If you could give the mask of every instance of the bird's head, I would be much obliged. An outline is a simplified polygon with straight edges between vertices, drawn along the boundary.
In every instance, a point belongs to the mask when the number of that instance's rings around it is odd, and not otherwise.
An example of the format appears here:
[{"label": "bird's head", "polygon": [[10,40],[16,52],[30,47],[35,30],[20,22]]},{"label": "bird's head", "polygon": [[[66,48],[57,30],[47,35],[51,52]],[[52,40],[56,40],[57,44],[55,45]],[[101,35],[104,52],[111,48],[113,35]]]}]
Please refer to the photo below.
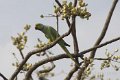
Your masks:
[{"label": "bird's head", "polygon": [[40,23],[37,23],[35,26],[35,30],[42,30],[44,27],[44,25]]}]

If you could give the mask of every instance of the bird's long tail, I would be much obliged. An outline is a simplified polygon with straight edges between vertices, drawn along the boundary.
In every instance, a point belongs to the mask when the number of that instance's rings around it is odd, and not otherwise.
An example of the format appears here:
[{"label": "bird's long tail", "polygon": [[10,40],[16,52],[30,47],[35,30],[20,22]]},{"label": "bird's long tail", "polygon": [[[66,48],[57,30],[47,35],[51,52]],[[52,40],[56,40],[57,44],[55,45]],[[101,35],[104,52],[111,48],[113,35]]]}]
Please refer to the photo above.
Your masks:
[{"label": "bird's long tail", "polygon": [[60,45],[60,46],[66,53],[75,63],[79,68],[79,65],[72,56],[68,50],[65,46]]}]

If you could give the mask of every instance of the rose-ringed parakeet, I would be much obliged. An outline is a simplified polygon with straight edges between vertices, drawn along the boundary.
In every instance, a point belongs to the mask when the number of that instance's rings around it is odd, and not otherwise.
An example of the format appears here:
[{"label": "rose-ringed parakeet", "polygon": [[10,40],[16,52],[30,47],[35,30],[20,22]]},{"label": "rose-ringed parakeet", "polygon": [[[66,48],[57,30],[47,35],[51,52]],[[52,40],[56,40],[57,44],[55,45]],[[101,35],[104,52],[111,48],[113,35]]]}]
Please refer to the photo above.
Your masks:
[{"label": "rose-ringed parakeet", "polygon": [[[56,40],[60,35],[59,34],[53,27],[41,24],[42,23],[39,23],[35,25],[35,29],[38,30],[42,31],[45,35],[45,37],[51,41],[52,42]],[[75,63],[79,68],[79,65],[72,56],[66,47],[66,46],[70,46],[70,45],[66,43],[62,38],[59,42],[58,40],[58,43],[60,46],[65,52]]]}]

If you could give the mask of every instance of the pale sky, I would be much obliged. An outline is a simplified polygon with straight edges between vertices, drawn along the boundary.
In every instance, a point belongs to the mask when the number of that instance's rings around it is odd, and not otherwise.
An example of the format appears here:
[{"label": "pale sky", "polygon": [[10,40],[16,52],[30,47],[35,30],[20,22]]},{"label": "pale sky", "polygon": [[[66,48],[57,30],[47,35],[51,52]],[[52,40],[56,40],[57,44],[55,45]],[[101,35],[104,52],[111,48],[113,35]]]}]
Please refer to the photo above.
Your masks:
[{"label": "pale sky", "polygon": [[[11,66],[12,62],[16,62],[11,53],[13,52],[17,52],[17,50],[12,44],[11,40],[11,36],[15,36],[15,35],[23,30],[23,28],[26,24],[30,24],[32,27],[29,33],[28,32],[29,37],[28,48],[29,50],[34,47],[37,38],[41,36],[43,37],[39,38],[45,40],[45,38],[42,33],[38,32],[34,30],[34,26],[35,24],[40,22],[41,23],[53,26],[56,28],[56,23],[55,18],[49,18],[41,19],[40,16],[42,14],[48,15],[53,13],[53,5],[55,4],[54,0],[0,0],[0,29],[0,54],[0,72],[2,73],[9,78],[14,71],[13,66]],[[92,15],[90,19],[91,20],[86,20],[80,19],[78,16],[77,21],[77,34],[79,45],[80,51],[87,49],[93,46],[93,45],[100,33],[103,27],[106,17],[111,6],[113,0],[85,0],[88,5],[88,9],[91,13]],[[105,38],[103,42],[107,40],[109,40],[119,36],[120,34],[120,21],[119,23],[120,17],[120,3],[119,1],[112,17],[111,23]],[[117,41],[117,42],[104,47],[104,48],[98,50],[97,52],[97,56],[103,56],[100,54],[103,54],[104,56],[105,50],[106,49],[107,49],[112,52],[117,48],[120,49],[120,41]],[[60,29],[60,33],[62,34],[66,31],[67,31],[66,25],[64,21],[60,21],[62,24],[62,28]],[[65,38],[66,42],[72,45],[71,41],[71,36],[67,36],[69,37]],[[54,78],[54,80],[59,80],[60,77],[65,75],[63,74],[55,77]],[[55,53],[58,50],[54,50],[55,48],[59,48],[59,49],[61,48],[57,46],[50,50]],[[116,78],[118,75],[119,72],[116,72]],[[60,73],[60,70],[56,69],[57,72]],[[70,51],[73,51],[73,49],[71,46]],[[61,65],[57,63],[58,66],[62,66]],[[61,50],[60,53],[62,53]],[[53,80],[53,78],[51,79],[52,80]]]}]

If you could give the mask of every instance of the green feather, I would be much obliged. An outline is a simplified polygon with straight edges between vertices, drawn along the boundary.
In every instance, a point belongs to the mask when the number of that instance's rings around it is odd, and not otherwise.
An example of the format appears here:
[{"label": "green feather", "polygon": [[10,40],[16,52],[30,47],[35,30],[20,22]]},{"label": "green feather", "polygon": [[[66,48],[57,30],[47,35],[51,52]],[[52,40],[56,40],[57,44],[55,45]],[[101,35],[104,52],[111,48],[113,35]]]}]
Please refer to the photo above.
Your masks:
[{"label": "green feather", "polygon": [[[45,37],[51,41],[52,42],[56,40],[60,35],[59,34],[53,27],[44,25],[40,23],[39,23],[35,25],[35,29],[38,30],[42,31],[45,35]],[[79,65],[72,56],[66,47],[66,46],[70,46],[70,45],[66,43],[62,38],[58,43],[60,46],[65,52],[75,63],[79,68]]]}]

